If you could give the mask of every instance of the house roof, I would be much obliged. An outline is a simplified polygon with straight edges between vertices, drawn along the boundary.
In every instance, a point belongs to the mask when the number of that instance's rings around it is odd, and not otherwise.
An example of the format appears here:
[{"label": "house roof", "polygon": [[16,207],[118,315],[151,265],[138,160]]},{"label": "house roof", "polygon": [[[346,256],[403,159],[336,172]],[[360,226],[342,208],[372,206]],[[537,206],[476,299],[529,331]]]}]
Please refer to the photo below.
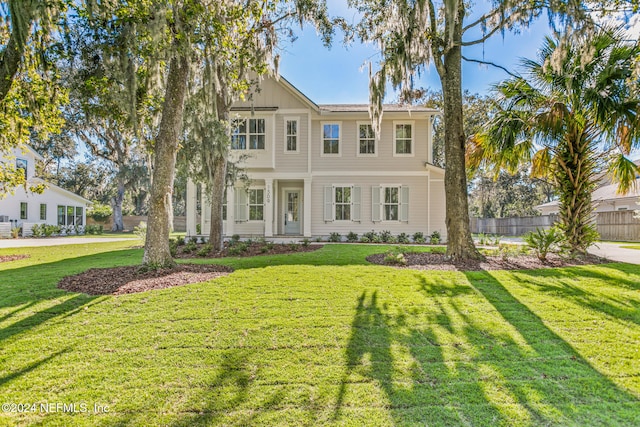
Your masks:
[{"label": "house roof", "polygon": [[[635,180],[635,186],[632,186],[630,190],[627,194],[618,194],[617,192],[618,184],[611,184],[600,187],[592,193],[592,201],[597,202],[612,201],[626,199],[636,199],[640,197],[640,178]],[[535,206],[538,208],[554,207],[560,205],[558,200]]]},{"label": "house roof", "polygon": [[33,177],[28,182],[42,183],[46,184],[47,190],[51,190],[76,200],[87,205],[94,204],[89,200],[84,198],[72,192],[55,185],[40,178]]},{"label": "house roof", "polygon": [[[320,111],[333,112],[369,112],[369,104],[319,104]],[[398,104],[383,104],[383,112],[439,112],[436,109],[419,106],[404,105]]]}]

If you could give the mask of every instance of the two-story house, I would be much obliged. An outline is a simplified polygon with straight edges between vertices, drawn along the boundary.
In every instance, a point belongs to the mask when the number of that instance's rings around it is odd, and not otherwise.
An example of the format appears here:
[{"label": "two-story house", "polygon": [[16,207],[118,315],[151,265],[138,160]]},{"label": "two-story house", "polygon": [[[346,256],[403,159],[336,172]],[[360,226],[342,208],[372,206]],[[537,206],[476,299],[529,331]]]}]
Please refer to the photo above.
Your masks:
[{"label": "two-story house", "polygon": [[[282,77],[278,80],[267,78],[246,102],[239,102],[233,105],[234,127],[232,138],[232,157],[238,159],[242,154],[247,158],[242,164],[250,180],[249,189],[241,183],[227,189],[224,228],[226,236],[238,235],[246,237],[325,237],[334,231],[341,234],[388,230],[394,234],[422,232],[426,235],[438,230],[446,240],[444,170],[432,164],[432,140],[433,118],[440,113],[431,108],[385,105],[379,138],[374,137],[367,105],[317,105]],[[187,188],[187,235],[209,234],[210,210],[206,199],[191,181]]]},{"label": "two-story house", "polygon": [[[0,157],[0,162],[14,164],[16,168],[24,171],[27,182],[27,189],[23,186],[16,187],[12,193],[0,198],[0,237],[9,237],[11,228],[16,227],[21,227],[25,236],[30,235],[33,224],[48,224],[66,227],[84,226],[86,222],[86,209],[91,202],[73,193],[52,184],[44,181],[36,176],[36,161],[43,160],[41,156],[28,146],[23,148],[15,148],[7,155]],[[28,191],[28,187],[45,183],[46,189],[40,194]]]}]

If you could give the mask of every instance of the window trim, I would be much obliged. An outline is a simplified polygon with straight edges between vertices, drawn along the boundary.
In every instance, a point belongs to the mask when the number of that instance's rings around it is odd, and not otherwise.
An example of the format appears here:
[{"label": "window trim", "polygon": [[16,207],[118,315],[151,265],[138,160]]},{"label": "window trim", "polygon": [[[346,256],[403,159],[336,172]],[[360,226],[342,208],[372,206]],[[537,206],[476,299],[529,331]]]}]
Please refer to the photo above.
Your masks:
[{"label": "window trim", "polygon": [[[342,157],[342,121],[322,121],[320,124],[320,157]],[[324,153],[324,145],[325,139],[323,134],[325,125],[338,125],[338,153]]]},{"label": "window trim", "polygon": [[356,157],[378,157],[378,144],[379,138],[374,134],[374,153],[360,153],[360,134],[359,130],[361,125],[368,125],[373,127],[371,121],[356,121]]},{"label": "window trim", "polygon": [[[392,151],[393,157],[415,157],[415,144],[416,136],[415,131],[416,129],[414,120],[398,120],[393,122],[393,130],[392,128],[393,136],[393,142]],[[397,153],[397,140],[396,127],[399,125],[411,125],[411,153]]]},{"label": "window trim", "polygon": [[[24,170],[24,178],[27,179],[28,177],[28,173],[29,163],[28,159],[19,157],[18,156],[15,160],[15,164],[16,172],[20,169]],[[23,167],[19,166],[18,165],[18,164],[23,162],[24,166]]]},{"label": "window trim", "polygon": [[40,208],[39,217],[41,221],[46,221],[47,219],[47,204],[43,203],[40,203]]},{"label": "window trim", "polygon": [[[300,117],[296,116],[286,116],[283,118],[284,126],[284,154],[300,154]],[[291,121],[296,121],[296,150],[288,150],[288,137],[290,136],[287,132],[287,122]]]},{"label": "window trim", "polygon": [[[268,149],[268,121],[269,123],[268,117],[264,116],[260,116],[250,117],[238,115],[238,116],[231,118],[231,125],[232,126],[231,137],[232,141],[235,133],[235,128],[233,125],[233,121],[238,121],[245,120],[245,132],[237,135],[243,135],[246,137],[245,144],[245,148],[233,148],[233,141],[231,144],[231,151],[242,152],[266,152]],[[250,120],[264,120],[264,134],[250,134]],[[264,148],[255,148],[257,149],[250,148],[250,135],[264,135]]]},{"label": "window trim", "polygon": [[[397,183],[389,184],[383,183],[372,187],[372,191],[377,191],[377,203],[376,200],[376,196],[372,195],[372,222],[376,222],[392,224],[403,223],[409,223],[411,199],[410,192],[409,193],[410,186]],[[385,210],[384,208],[386,204],[384,201],[385,191],[386,188],[398,188],[398,220],[391,220],[385,219]],[[378,219],[377,220],[373,208],[377,204]],[[405,192],[407,199],[405,204],[404,200]]]},{"label": "window trim", "polygon": [[[355,185],[351,184],[333,184],[332,187],[332,200],[333,222],[342,223],[349,223],[353,222],[353,194]],[[349,219],[338,219],[336,214],[336,210],[338,203],[336,199],[336,190],[339,188],[350,188],[349,195]],[[340,203],[340,205],[347,205],[347,203]]]},{"label": "window trim", "polygon": [[[247,218],[246,222],[253,223],[264,223],[266,215],[265,216],[266,202],[266,187],[250,187],[247,191],[247,200],[246,211],[247,213],[246,218]],[[257,204],[251,204],[251,198],[250,193],[254,190],[263,190],[263,200],[261,205]],[[251,206],[262,206],[262,215],[263,219],[259,220],[255,220],[250,219]]]},{"label": "window trim", "polygon": [[[401,200],[402,196],[402,184],[380,184],[380,207],[381,211],[380,216],[381,220],[380,221],[384,223],[395,223],[400,222],[400,213],[402,202]],[[394,220],[386,219],[385,210],[385,206],[390,205],[390,206],[395,204],[389,203],[388,205],[385,201],[386,189],[389,188],[397,188],[397,196],[398,200],[396,204],[397,206],[397,218],[399,219]]]},{"label": "window trim", "polygon": [[[20,220],[28,220],[28,212],[29,214],[28,202],[22,201],[19,204],[19,214]],[[23,214],[23,205],[24,207],[24,217]]]}]

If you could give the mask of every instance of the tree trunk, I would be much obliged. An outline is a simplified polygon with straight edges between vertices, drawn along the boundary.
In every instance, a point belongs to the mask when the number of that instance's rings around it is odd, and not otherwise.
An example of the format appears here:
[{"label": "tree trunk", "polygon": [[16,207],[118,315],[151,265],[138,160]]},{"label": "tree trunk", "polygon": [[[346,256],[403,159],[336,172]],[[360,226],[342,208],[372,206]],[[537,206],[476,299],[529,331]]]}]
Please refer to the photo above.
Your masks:
[{"label": "tree trunk", "polygon": [[118,175],[117,180],[117,191],[116,195],[113,199],[113,223],[111,231],[124,231],[123,219],[123,215],[122,208],[124,198],[125,188],[124,178]]},{"label": "tree trunk", "polygon": [[210,242],[214,251],[220,251],[223,247],[223,208],[226,183],[226,177],[227,161],[226,157],[217,155],[214,161],[214,170],[212,182],[211,199],[211,216],[209,242]]},{"label": "tree trunk", "polygon": [[440,74],[443,93],[444,107],[445,141],[445,161],[446,165],[445,176],[446,210],[447,244],[446,257],[454,260],[473,259],[481,259],[482,255],[476,249],[471,236],[469,220],[467,186],[465,162],[465,138],[463,124],[462,95],[461,82],[461,49],[459,45],[450,47],[444,56],[444,72]]},{"label": "tree trunk", "polygon": [[175,171],[176,156],[178,148],[179,135],[182,129],[184,102],[189,72],[189,65],[186,52],[171,59],[159,131],[154,148],[153,161],[154,165],[150,199],[148,221],[143,265],[149,268],[160,268],[174,264],[169,247],[170,220],[171,216],[171,201]]}]

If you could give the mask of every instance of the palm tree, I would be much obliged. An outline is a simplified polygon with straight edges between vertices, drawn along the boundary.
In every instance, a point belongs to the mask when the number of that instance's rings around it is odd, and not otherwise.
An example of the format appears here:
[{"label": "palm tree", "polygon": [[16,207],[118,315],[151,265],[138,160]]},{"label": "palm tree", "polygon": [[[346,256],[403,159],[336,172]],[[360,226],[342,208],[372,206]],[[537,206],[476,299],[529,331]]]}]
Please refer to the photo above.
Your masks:
[{"label": "palm tree", "polygon": [[540,51],[538,61],[523,59],[524,77],[511,78],[497,85],[499,110],[488,124],[483,133],[472,139],[467,155],[468,162],[473,167],[485,162],[498,168],[514,170],[523,162],[531,162],[531,175],[538,177],[550,177],[555,181],[560,197],[560,226],[565,233],[568,248],[572,254],[585,253],[587,248],[598,238],[593,222],[591,195],[598,177],[607,169],[611,177],[619,183],[618,191],[625,194],[633,184],[639,168],[627,157],[633,147],[638,145],[640,135],[638,77],[634,72],[635,61],[640,53],[639,44],[622,41],[619,30],[602,29],[595,34],[557,40],[547,38]]}]

